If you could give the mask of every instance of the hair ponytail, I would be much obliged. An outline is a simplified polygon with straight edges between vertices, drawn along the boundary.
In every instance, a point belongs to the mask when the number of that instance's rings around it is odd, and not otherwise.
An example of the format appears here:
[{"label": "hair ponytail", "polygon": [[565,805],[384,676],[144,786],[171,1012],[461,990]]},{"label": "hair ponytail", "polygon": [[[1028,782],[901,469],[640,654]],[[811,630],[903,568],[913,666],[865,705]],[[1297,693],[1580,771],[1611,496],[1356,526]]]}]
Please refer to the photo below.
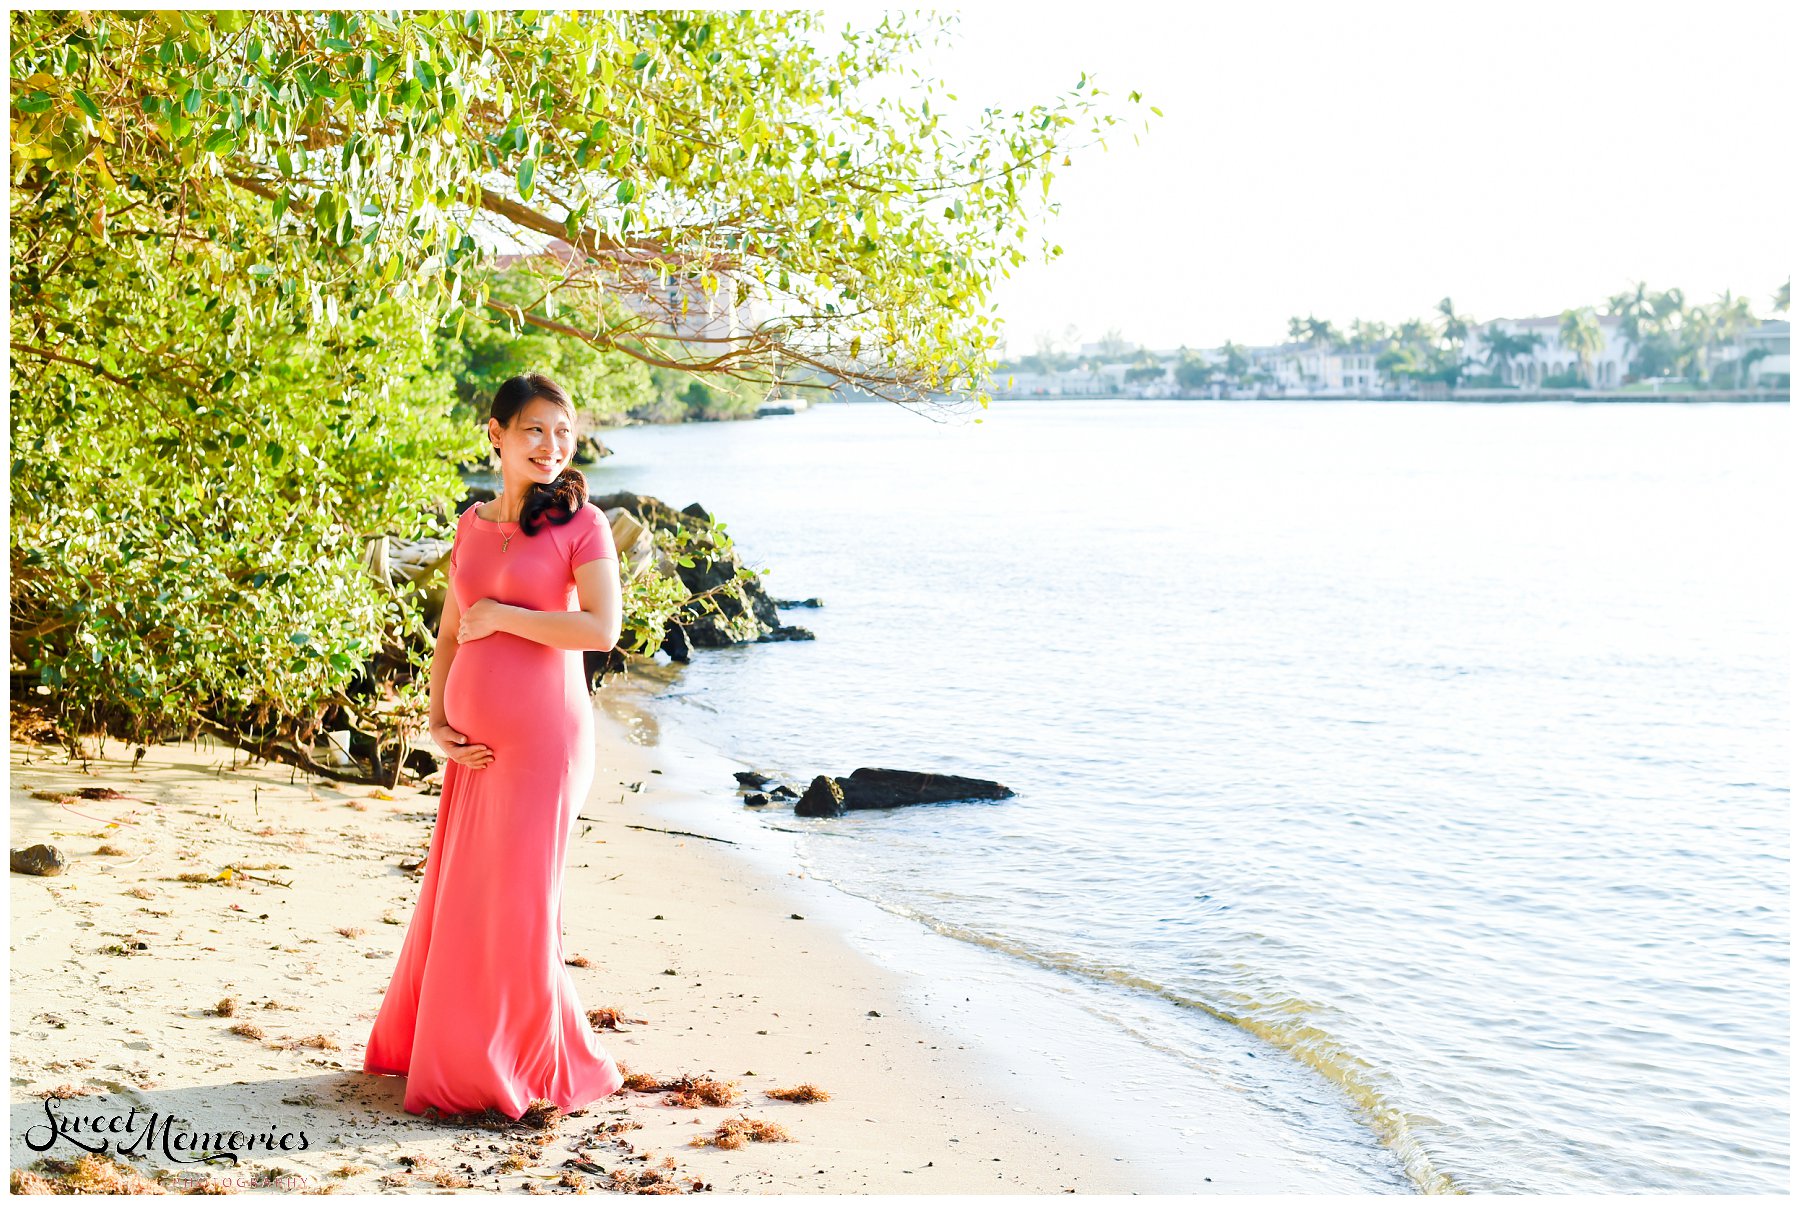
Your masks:
[{"label": "hair ponytail", "polygon": [[534,483],[529,487],[519,520],[522,533],[528,536],[536,533],[539,518],[552,526],[569,522],[588,500],[588,490],[584,474],[571,466],[564,470],[550,483]]}]

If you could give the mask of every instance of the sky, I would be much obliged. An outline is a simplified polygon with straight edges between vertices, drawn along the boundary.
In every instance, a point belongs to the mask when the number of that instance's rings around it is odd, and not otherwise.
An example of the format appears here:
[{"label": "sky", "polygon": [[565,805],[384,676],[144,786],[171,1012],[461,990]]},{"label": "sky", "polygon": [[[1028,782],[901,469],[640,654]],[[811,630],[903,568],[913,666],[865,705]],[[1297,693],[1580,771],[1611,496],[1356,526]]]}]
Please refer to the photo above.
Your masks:
[{"label": "sky", "polygon": [[1011,354],[1031,353],[1042,331],[1095,342],[1111,328],[1153,349],[1280,342],[1292,315],[1396,321],[1427,314],[1444,295],[1478,319],[1548,314],[1604,299],[1640,280],[1708,301],[1727,288],[1746,295],[1760,317],[1794,263],[1795,136],[1786,89],[1800,5],[1765,3],[1510,3],[1498,6],[1385,3],[1220,3],[962,7],[954,47],[932,54],[928,66],[963,106],[1051,101],[1087,72],[1130,118],[1099,148],[1076,153],[1051,185],[1063,208],[1043,226],[1063,256],[1016,269],[995,291]]}]

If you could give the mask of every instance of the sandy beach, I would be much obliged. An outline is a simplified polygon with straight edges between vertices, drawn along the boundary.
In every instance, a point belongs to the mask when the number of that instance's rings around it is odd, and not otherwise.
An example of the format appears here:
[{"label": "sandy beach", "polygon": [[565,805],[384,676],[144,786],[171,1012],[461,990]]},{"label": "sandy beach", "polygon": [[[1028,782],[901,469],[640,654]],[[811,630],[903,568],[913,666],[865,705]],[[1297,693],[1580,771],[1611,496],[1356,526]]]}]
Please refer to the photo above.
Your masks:
[{"label": "sandy beach", "polygon": [[[362,1045],[391,972],[419,881],[400,867],[423,856],[437,799],[422,789],[332,785],[208,742],[136,749],[110,741],[85,763],[17,738],[10,745],[13,848],[51,841],[69,858],[61,876],[11,875],[11,1168],[65,1173],[82,1150],[69,1134],[42,1150],[50,1110],[65,1118],[128,1118],[136,1128],[102,1137],[132,1151],[125,1164],[176,1189],[208,1169],[140,1138],[149,1121],[173,1122],[170,1130],[288,1138],[287,1149],[255,1149],[209,1173],[235,1191],[594,1191],[859,1194],[1275,1191],[1348,1186],[1285,1149],[1259,1118],[1227,1097],[1204,1103],[1214,1141],[1176,1151],[1141,1133],[1134,1147],[1100,1087],[1108,1068],[1066,1058],[1070,1031],[1050,998],[1032,1028],[1056,1048],[1034,1058],[1030,1044],[994,1031],[1015,1008],[956,979],[954,956],[937,979],[897,969],[846,939],[840,893],[702,834],[701,808],[715,825],[739,805],[674,751],[624,693],[601,692],[599,770],[570,848],[563,942],[585,1010],[616,1009],[625,1022],[603,1037],[631,1076],[719,1081],[732,1091],[731,1103],[685,1107],[666,1091],[625,1090],[541,1128],[516,1122],[489,1127],[411,1116],[401,1109],[404,1080],[361,1072]],[[694,1145],[738,1118],[779,1125],[791,1140]],[[811,1084],[830,1099],[789,1102],[767,1093]]]}]

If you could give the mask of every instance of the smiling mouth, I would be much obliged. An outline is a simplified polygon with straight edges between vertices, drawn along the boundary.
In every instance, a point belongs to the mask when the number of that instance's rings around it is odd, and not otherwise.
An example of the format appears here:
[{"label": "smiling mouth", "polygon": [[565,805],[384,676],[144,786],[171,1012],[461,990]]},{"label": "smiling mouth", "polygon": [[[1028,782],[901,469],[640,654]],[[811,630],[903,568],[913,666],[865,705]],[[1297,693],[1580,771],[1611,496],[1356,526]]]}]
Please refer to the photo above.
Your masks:
[{"label": "smiling mouth", "polygon": [[542,468],[552,468],[561,461],[555,459],[546,460],[535,458],[530,458],[532,463]]}]

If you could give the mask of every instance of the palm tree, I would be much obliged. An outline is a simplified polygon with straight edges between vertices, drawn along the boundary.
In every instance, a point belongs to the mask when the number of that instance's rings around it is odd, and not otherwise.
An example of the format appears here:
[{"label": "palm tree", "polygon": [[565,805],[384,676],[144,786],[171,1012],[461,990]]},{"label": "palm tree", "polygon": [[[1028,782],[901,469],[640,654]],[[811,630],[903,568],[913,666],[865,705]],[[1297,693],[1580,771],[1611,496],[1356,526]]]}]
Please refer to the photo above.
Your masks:
[{"label": "palm tree", "polygon": [[1310,327],[1311,319],[1303,319],[1296,316],[1290,318],[1288,323],[1287,336],[1289,342],[1299,343],[1307,340]]},{"label": "palm tree", "polygon": [[1423,347],[1429,344],[1434,336],[1432,328],[1424,319],[1408,319],[1399,325],[1395,333],[1398,340],[1403,344]]},{"label": "palm tree", "polygon": [[1441,317],[1440,334],[1447,344],[1454,348],[1459,348],[1467,339],[1470,329],[1470,323],[1467,317],[1456,313],[1452,298],[1446,297],[1441,299],[1436,308],[1437,312]]},{"label": "palm tree", "polygon": [[1651,292],[1646,283],[1641,281],[1632,288],[1610,297],[1607,304],[1607,313],[1621,318],[1620,330],[1625,339],[1635,347],[1641,344],[1644,326],[1654,320],[1654,310]]},{"label": "palm tree", "polygon": [[1782,313],[1788,312],[1789,305],[1791,278],[1783,283],[1772,298],[1772,307],[1775,312]]},{"label": "palm tree", "polygon": [[1536,332],[1514,335],[1495,325],[1484,329],[1479,336],[1487,349],[1487,362],[1504,378],[1506,368],[1519,356],[1528,355],[1545,344],[1544,337]]},{"label": "palm tree", "polygon": [[1683,323],[1684,333],[1693,328],[1688,340],[1698,361],[1700,379],[1704,382],[1711,381],[1711,352],[1735,342],[1740,332],[1755,321],[1746,298],[1734,295],[1727,289],[1711,306],[1695,306]]},{"label": "palm tree", "polygon": [[1596,356],[1604,349],[1604,335],[1592,306],[1562,311],[1558,337],[1562,345],[1577,357],[1583,381],[1592,386],[1591,365]]},{"label": "palm tree", "polygon": [[1342,346],[1344,342],[1343,336],[1329,320],[1320,320],[1309,315],[1307,322],[1307,335],[1310,342],[1322,349]]},{"label": "palm tree", "polygon": [[1250,366],[1250,360],[1244,348],[1228,339],[1219,350],[1224,359],[1224,370],[1228,378],[1235,382],[1243,377]]},{"label": "palm tree", "polygon": [[1358,351],[1373,352],[1384,346],[1389,338],[1389,330],[1386,324],[1378,320],[1370,321],[1355,318],[1350,325],[1349,342]]}]

